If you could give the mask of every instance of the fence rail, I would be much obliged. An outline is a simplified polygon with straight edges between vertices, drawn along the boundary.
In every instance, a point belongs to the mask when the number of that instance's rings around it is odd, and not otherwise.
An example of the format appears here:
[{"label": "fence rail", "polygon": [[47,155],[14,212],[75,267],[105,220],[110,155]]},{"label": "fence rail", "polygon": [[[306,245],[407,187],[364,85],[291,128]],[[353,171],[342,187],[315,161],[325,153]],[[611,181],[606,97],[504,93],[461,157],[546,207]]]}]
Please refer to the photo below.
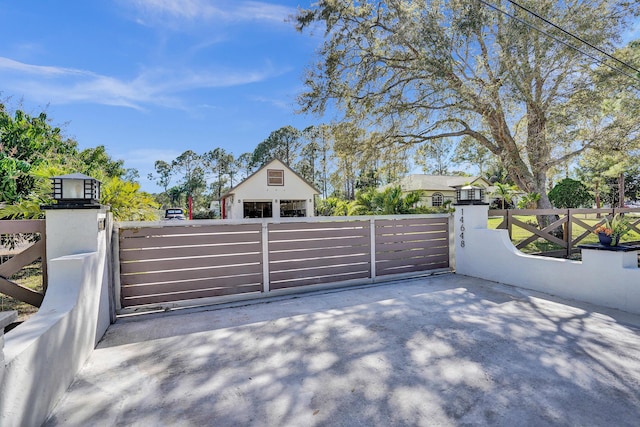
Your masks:
[{"label": "fence rail", "polygon": [[[45,246],[45,220],[0,220],[0,236],[5,240],[13,240],[17,249],[9,250],[6,245],[0,245],[0,250],[6,252],[7,261],[0,264],[0,292],[21,301],[39,308],[43,300],[47,282]],[[43,293],[38,292],[20,285],[9,279],[12,276],[38,259],[41,261]],[[30,242],[24,239],[24,234],[37,236],[35,242]]]},{"label": "fence rail", "polygon": [[[597,226],[604,223],[606,218],[610,219],[617,214],[629,214],[631,230],[640,236],[640,208],[610,208],[606,209],[535,209],[489,210],[489,217],[502,217],[502,222],[495,228],[508,230],[510,238],[514,240],[514,227],[520,228],[532,234],[521,241],[513,243],[520,250],[540,239],[560,247],[558,250],[544,251],[538,253],[542,255],[568,257],[579,251],[578,245],[582,243],[591,235]],[[542,229],[521,219],[528,216],[554,216],[558,218]],[[561,229],[562,233],[557,233],[557,229]],[[639,242],[629,242],[629,244],[636,244]]]},{"label": "fence rail", "polygon": [[369,282],[380,276],[401,275],[449,267],[450,214],[383,217],[326,217],[234,222],[226,220],[179,223],[121,223],[117,232],[119,246],[120,307],[126,308],[229,295],[269,292],[275,290],[341,282]]}]

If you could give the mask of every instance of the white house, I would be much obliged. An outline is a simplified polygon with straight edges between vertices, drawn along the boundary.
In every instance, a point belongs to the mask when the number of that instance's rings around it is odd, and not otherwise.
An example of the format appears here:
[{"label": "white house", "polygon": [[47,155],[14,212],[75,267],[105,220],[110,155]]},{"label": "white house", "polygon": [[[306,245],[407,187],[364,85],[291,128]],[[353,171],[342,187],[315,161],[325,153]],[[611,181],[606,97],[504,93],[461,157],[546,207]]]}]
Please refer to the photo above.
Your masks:
[{"label": "white house", "polygon": [[233,188],[221,196],[221,217],[225,219],[299,217],[309,217],[314,216],[314,196],[321,193],[318,190],[280,160],[274,159]]}]

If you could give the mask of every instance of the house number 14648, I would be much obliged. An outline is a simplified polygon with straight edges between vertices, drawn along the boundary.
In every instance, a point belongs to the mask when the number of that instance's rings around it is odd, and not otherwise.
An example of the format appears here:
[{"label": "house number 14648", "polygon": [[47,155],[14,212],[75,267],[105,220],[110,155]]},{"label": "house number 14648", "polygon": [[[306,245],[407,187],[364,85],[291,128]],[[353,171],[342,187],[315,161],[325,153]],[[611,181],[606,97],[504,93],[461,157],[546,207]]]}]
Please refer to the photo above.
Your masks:
[{"label": "house number 14648", "polygon": [[463,215],[464,213],[463,209],[461,209],[461,213],[460,222],[461,223],[460,228],[461,233],[460,234],[460,245],[463,249],[465,247],[464,234],[465,229],[464,224],[464,219]]}]

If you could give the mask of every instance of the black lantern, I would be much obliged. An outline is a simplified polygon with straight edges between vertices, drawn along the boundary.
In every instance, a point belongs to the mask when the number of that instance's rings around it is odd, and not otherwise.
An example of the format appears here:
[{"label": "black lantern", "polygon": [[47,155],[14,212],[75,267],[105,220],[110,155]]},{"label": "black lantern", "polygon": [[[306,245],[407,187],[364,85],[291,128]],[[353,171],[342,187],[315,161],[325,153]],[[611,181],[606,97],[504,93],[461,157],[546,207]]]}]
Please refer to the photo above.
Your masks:
[{"label": "black lantern", "polygon": [[83,174],[77,173],[67,175],[52,177],[51,179],[52,183],[53,199],[57,201],[57,208],[89,208],[100,207],[100,182],[93,178]]},{"label": "black lantern", "polygon": [[484,188],[468,185],[462,187],[457,190],[456,199],[456,204],[461,205],[473,205],[484,204]]}]

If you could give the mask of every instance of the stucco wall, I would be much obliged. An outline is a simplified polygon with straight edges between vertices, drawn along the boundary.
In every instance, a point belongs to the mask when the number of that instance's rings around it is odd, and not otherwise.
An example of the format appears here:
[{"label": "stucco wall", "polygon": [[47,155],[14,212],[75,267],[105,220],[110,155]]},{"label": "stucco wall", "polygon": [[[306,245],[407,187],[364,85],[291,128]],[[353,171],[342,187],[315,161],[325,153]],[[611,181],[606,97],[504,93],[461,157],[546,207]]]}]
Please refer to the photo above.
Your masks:
[{"label": "stucco wall", "polygon": [[568,298],[640,314],[640,272],[638,268],[637,251],[623,253],[594,250],[582,250],[582,261],[575,261],[528,255],[517,250],[511,242],[506,230],[487,230],[487,206],[458,206],[455,213],[456,243],[455,249],[456,265],[456,273],[485,279]]},{"label": "stucco wall", "polygon": [[17,311],[0,311],[0,386],[3,380],[5,368],[4,357],[4,328],[17,320]]},{"label": "stucco wall", "polygon": [[[5,335],[4,359],[4,377],[0,386],[0,426],[38,426],[42,424],[108,327],[110,318],[109,313],[108,262],[106,231],[99,229],[99,222],[107,214],[100,210],[82,211],[48,211],[47,216],[47,254],[65,255],[48,260],[48,289],[41,307],[35,315]],[[48,244],[53,235],[62,240],[64,244],[59,241]],[[64,221],[65,215],[69,215],[74,221]],[[88,247],[94,247],[92,252],[84,252]]]}]

